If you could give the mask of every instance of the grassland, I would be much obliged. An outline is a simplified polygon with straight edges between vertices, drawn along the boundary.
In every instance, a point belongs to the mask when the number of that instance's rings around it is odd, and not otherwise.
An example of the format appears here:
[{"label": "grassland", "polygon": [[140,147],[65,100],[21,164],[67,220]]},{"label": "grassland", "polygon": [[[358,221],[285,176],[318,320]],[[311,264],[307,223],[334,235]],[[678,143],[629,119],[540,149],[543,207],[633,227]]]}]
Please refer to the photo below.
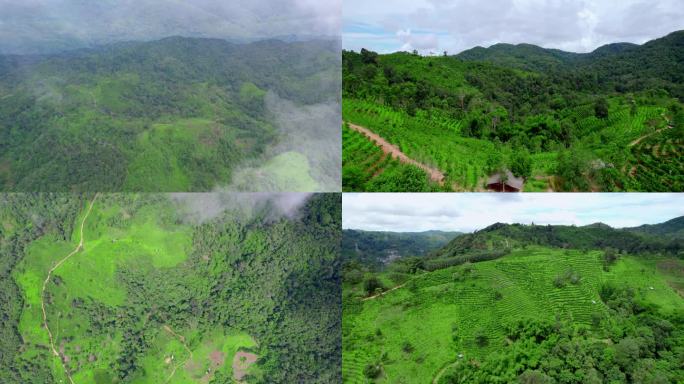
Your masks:
[{"label": "grassland", "polygon": [[[644,305],[655,305],[666,314],[684,311],[684,302],[673,287],[682,287],[682,260],[657,256],[647,257],[625,256],[607,271],[603,268],[602,253],[598,251],[565,250],[535,246],[516,250],[504,258],[453,267],[415,275],[400,288],[373,299],[362,300],[366,295],[362,284],[344,286],[343,333],[343,375],[345,383],[438,383],[458,366],[484,360],[490,354],[503,350],[511,343],[507,338],[507,330],[519,321],[566,321],[580,327],[586,327],[595,339],[609,337],[594,319],[611,319],[610,312],[600,295],[600,288],[606,284],[631,289]],[[374,380],[368,378],[364,371],[369,365],[381,366],[381,374]],[[380,280],[388,287],[401,285],[391,275],[383,274]],[[558,276],[574,276],[578,282],[555,285]],[[514,382],[517,376],[490,377],[491,382]]]}]

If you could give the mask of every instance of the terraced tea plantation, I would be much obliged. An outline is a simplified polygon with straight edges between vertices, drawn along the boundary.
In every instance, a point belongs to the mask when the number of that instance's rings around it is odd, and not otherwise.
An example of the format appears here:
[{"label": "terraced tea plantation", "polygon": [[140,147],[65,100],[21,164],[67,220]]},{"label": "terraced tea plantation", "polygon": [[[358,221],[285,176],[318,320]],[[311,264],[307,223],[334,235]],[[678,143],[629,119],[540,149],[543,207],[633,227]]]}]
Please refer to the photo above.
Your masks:
[{"label": "terraced tea plantation", "polygon": [[403,163],[384,152],[364,135],[343,125],[342,133],[345,144],[343,148],[343,169],[344,191],[412,191],[417,192],[439,188],[437,184],[431,182],[427,174],[421,169],[415,166]]},{"label": "terraced tea plantation", "polygon": [[[521,191],[680,191],[682,171],[676,158],[665,155],[658,158],[660,164],[649,160],[637,147],[632,155],[632,147],[647,139],[668,142],[674,154],[682,151],[681,139],[684,135],[684,111],[680,61],[674,60],[681,50],[684,31],[679,31],[641,46],[634,46],[623,52],[618,48],[583,54],[550,50],[525,44],[517,45],[498,44],[486,49],[480,47],[452,56],[422,56],[417,53],[400,52],[381,54],[366,50],[343,52],[343,120],[366,128],[397,147],[408,156],[445,174],[445,189],[457,191],[477,191],[494,189],[488,181],[493,176],[512,173],[516,181],[508,185]],[[358,185],[349,184],[347,190],[360,190]],[[550,67],[540,62],[555,63]],[[511,181],[510,175],[503,183]]]},{"label": "terraced tea plantation", "polygon": [[[618,321],[611,303],[602,292],[609,286],[628,290],[643,306],[656,305],[665,318],[676,313],[680,322],[684,301],[671,286],[682,283],[684,264],[676,258],[623,256],[609,269],[604,269],[603,252],[529,246],[525,249],[518,249],[503,258],[416,274],[405,281],[388,272],[382,274],[380,280],[389,287],[400,287],[369,299],[362,283],[354,284],[346,283],[344,289],[343,330],[343,377],[345,383],[458,383],[462,382],[503,383],[517,382],[523,366],[539,367],[544,365],[538,346],[515,345],[511,331],[518,324],[555,323],[557,327],[569,327],[583,333],[588,340],[604,340],[608,345],[621,336],[611,333],[609,323]],[[489,365],[490,356],[510,356]],[[583,382],[578,375],[566,382]]]}]

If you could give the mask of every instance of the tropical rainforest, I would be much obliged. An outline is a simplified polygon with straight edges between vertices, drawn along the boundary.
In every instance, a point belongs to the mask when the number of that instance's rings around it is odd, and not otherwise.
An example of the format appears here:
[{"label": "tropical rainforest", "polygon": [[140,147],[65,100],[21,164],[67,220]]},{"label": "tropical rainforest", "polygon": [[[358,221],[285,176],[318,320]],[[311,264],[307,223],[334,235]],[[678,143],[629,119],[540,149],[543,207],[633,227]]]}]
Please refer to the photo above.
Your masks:
[{"label": "tropical rainforest", "polygon": [[684,30],[640,45],[621,43],[605,45],[589,53],[573,53],[526,44],[497,44],[488,48],[478,47],[453,55],[421,56],[415,51],[380,54],[364,49],[359,52],[343,51],[343,190],[354,191],[474,191],[487,190],[489,177],[505,174],[524,181],[523,191],[684,191]]},{"label": "tropical rainforest", "polygon": [[0,191],[48,192],[137,191],[162,192],[208,191],[218,187],[246,191],[338,191],[340,174],[339,155],[339,49],[336,42],[324,40],[289,42],[266,40],[249,43],[234,43],[217,39],[170,37],[158,41],[116,43],[100,47],[42,55],[0,55]]},{"label": "tropical rainforest", "polygon": [[159,194],[0,194],[0,383],[96,383],[328,383],[341,381],[340,214],[341,199],[339,194],[280,196],[239,195],[223,203],[213,194],[173,195]]},{"label": "tropical rainforest", "polygon": [[684,373],[684,246],[684,216],[661,224],[619,229],[600,223],[585,226],[494,224],[475,232],[458,236],[441,248],[422,255],[407,253],[386,264],[371,263],[359,258],[345,257],[343,267],[343,383],[431,383],[435,384],[468,383],[680,383]]}]

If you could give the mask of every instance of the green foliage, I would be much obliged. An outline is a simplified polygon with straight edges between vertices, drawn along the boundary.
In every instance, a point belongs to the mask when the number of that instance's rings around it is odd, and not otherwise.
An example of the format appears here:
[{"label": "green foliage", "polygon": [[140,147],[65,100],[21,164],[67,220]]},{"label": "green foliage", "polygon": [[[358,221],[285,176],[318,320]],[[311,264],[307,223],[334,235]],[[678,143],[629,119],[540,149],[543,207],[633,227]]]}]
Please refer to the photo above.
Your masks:
[{"label": "green foliage", "polygon": [[213,219],[198,223],[186,215],[186,208],[165,195],[100,194],[84,226],[84,247],[56,269],[44,295],[47,320],[63,358],[50,354],[41,312],[41,286],[49,268],[77,247],[80,237],[76,223],[82,220],[85,195],[0,195],[0,257],[3,274],[2,307],[6,315],[0,324],[4,340],[0,357],[0,376],[2,383],[67,382],[62,361],[75,382],[117,383],[152,383],[229,382],[233,380],[232,363],[238,351],[254,353],[259,360],[247,369],[248,382],[290,383],[295,382],[325,383],[339,381],[340,321],[339,285],[340,195],[313,195],[292,218],[272,214],[268,204],[253,214],[244,214],[235,206],[216,212]]},{"label": "green foliage", "polygon": [[[446,175],[445,190],[480,190],[488,176],[504,168],[529,178],[530,190],[680,191],[682,170],[681,135],[673,135],[665,127],[681,108],[682,82],[677,70],[682,65],[669,53],[681,50],[682,33],[678,32],[641,46],[611,45],[585,55],[545,49],[524,44],[516,46],[500,44],[488,49],[476,48],[454,57],[423,57],[403,52],[381,55],[366,51],[362,54],[343,51],[343,117],[347,121],[364,126],[399,148],[411,158],[438,169]],[[345,191],[374,190],[358,182],[366,161],[374,163],[369,155],[359,153],[347,162],[350,177],[344,180]],[[345,136],[343,147],[355,146],[357,141]],[[644,148],[642,144],[650,141],[662,142]],[[570,148],[573,156],[560,154]],[[582,153],[581,160],[572,160],[577,153]],[[651,154],[646,154],[654,145],[657,149]],[[638,145],[631,144],[647,135]],[[401,183],[384,187],[398,188]],[[638,66],[639,76],[633,75]]]},{"label": "green foliage", "polygon": [[233,44],[219,39],[196,39],[176,37],[157,41],[117,44],[90,50],[82,50],[32,58],[17,59],[18,65],[0,68],[0,191],[203,191],[231,183],[234,171],[239,165],[266,162],[265,151],[282,140],[276,129],[276,117],[265,107],[266,90],[299,105],[333,101],[339,91],[339,81],[325,81],[338,59],[334,47],[324,41],[292,43],[271,40],[246,44]]}]

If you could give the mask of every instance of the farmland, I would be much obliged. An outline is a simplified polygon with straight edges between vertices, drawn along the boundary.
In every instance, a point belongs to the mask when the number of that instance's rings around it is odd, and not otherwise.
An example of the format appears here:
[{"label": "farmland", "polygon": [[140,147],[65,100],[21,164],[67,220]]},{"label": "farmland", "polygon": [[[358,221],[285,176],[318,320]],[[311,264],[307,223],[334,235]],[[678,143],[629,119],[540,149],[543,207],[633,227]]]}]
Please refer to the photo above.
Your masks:
[{"label": "farmland", "polygon": [[[503,226],[475,234],[459,236],[441,252],[419,258],[411,257],[396,260],[385,268],[355,263],[346,265],[343,287],[343,382],[348,383],[442,383],[627,382],[673,382],[683,374],[677,362],[682,356],[682,326],[684,307],[681,288],[684,281],[684,263],[664,248],[657,252],[618,251],[620,257],[606,264],[606,250],[576,242],[566,243],[573,232],[555,235],[565,239],[565,248],[550,245],[554,240],[524,240],[530,231]],[[482,256],[482,246],[492,252],[503,244],[511,246],[504,253],[489,257]],[[633,234],[613,234],[617,244],[629,244]],[[439,266],[432,259],[459,258],[460,262]],[[585,227],[577,232],[610,231]],[[641,352],[625,354],[629,347]]]},{"label": "farmland", "polygon": [[[510,46],[501,43],[476,54],[471,50],[452,56],[422,56],[405,52],[381,54],[366,50],[343,53],[343,120],[365,127],[397,147],[409,157],[443,172],[446,176],[445,189],[457,191],[485,191],[488,176],[507,170],[526,180],[524,191],[680,191],[682,170],[676,156],[666,155],[680,153],[684,118],[681,80],[674,71],[682,63],[672,62],[668,52],[680,50],[683,32],[676,32],[646,44],[608,55],[566,53],[551,67],[534,64],[538,58],[555,57],[559,52],[540,48],[528,52],[528,45]],[[670,149],[657,163],[631,144],[645,138],[668,145]],[[635,82],[634,64],[648,55],[648,64],[642,68],[644,80]],[[357,140],[348,137],[343,146],[358,145]],[[348,190],[361,190],[362,186],[345,184]],[[515,61],[499,59],[503,57],[516,57]]]}]

